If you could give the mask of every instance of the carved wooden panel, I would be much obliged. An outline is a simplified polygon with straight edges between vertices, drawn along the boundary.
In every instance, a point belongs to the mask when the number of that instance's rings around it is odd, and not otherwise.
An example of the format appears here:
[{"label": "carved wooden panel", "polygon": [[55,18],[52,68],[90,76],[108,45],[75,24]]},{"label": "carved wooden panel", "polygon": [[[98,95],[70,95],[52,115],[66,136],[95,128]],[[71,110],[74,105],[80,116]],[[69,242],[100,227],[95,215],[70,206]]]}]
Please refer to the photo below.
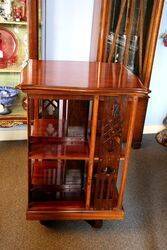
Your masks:
[{"label": "carved wooden panel", "polygon": [[99,210],[100,209],[112,209],[116,204],[116,199],[117,195],[116,186],[119,164],[121,155],[122,136],[123,128],[122,130],[123,121],[122,106],[125,102],[125,97],[104,97],[103,109],[101,135],[100,139],[99,158],[100,158],[95,177],[94,203],[94,208]]}]

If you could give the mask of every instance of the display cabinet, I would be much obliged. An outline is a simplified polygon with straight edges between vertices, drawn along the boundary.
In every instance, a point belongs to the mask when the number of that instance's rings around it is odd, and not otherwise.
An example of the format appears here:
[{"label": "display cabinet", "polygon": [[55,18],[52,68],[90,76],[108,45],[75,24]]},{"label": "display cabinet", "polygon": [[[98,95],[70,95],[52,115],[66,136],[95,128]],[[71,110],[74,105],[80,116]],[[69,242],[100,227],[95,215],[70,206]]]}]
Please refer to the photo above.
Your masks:
[{"label": "display cabinet", "polygon": [[[21,72],[28,62],[29,58],[38,58],[39,56],[38,50],[40,46],[38,40],[38,33],[40,30],[40,19],[41,8],[40,1],[36,0],[33,1],[29,0],[0,0],[0,86],[5,86],[15,88],[20,81]],[[12,106],[10,106],[10,114],[3,114],[3,111],[0,117],[0,127],[10,127],[23,124],[27,122],[27,114],[26,112],[27,102],[25,98],[25,94],[20,91],[17,97]]]},{"label": "display cabinet", "polygon": [[[101,12],[99,24],[99,37],[98,44],[97,61],[104,62],[117,62],[122,63],[126,66],[139,77],[145,87],[149,89],[155,50],[156,47],[160,23],[164,4],[164,0],[139,0],[141,1],[133,0],[102,0],[94,3],[101,6]],[[141,146],[143,130],[148,102],[148,98],[140,98],[139,101],[137,115],[138,122],[135,127],[133,144],[134,148],[138,148]],[[92,50],[95,45],[92,43]],[[95,12],[95,16],[99,15]],[[125,118],[129,120],[129,117]]]},{"label": "display cabinet", "polygon": [[[38,220],[45,224],[49,221],[56,220],[87,220],[94,226],[101,226],[102,220],[120,220],[124,218],[123,200],[132,140],[138,102],[138,98],[148,96],[148,91],[143,86],[140,80],[122,65],[118,64],[78,62],[67,62],[31,60],[29,64],[24,70],[22,74],[22,83],[18,86],[23,92],[27,94],[28,102],[28,206],[26,215],[28,220]],[[74,113],[71,109],[70,102],[76,107],[78,102],[84,103],[87,108],[79,110],[75,109],[75,120]],[[124,119],[126,111],[127,104],[130,99],[132,103],[128,121]],[[126,143],[123,142],[124,129],[128,129]],[[69,119],[71,111],[73,114],[73,119]]]}]

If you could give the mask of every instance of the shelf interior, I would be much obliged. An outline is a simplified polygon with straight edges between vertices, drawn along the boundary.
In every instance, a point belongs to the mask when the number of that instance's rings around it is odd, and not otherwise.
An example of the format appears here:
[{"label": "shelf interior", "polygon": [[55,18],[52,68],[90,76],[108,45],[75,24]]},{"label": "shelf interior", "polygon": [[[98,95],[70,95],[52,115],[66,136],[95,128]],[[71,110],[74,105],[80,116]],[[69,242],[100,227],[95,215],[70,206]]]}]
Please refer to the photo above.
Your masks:
[{"label": "shelf interior", "polygon": [[43,160],[44,161],[35,160],[32,164],[31,186],[30,191],[31,202],[50,202],[50,201],[54,202],[63,201],[63,202],[84,201],[84,173],[85,169],[84,165],[84,161],[76,162],[77,161]]},{"label": "shelf interior", "polygon": [[[83,133],[82,128],[76,127],[71,127],[67,126],[67,121],[58,119],[36,119],[32,121],[31,130],[31,134],[29,142],[30,142],[30,148],[29,157],[32,159],[58,159],[89,160],[89,145],[87,140],[83,137]],[[74,135],[76,136],[69,136]]]}]

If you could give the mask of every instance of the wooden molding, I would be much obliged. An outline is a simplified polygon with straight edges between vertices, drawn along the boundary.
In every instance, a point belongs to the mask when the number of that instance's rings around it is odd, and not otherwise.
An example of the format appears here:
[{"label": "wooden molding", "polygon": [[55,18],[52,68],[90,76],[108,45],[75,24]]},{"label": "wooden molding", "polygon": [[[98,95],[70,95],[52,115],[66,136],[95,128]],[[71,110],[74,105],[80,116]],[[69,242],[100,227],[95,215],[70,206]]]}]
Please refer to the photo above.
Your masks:
[{"label": "wooden molding", "polygon": [[98,62],[105,61],[106,43],[106,39],[109,29],[109,22],[111,11],[111,0],[102,0],[101,7],[101,12],[100,29],[99,40],[98,47],[97,60]]},{"label": "wooden molding", "polygon": [[38,59],[38,27],[38,0],[29,0],[28,3],[28,16],[29,34],[29,58],[32,59]]},{"label": "wooden molding", "polygon": [[143,72],[143,80],[144,86],[148,88],[150,84],[150,80],[152,71],[153,64],[155,52],[159,30],[161,19],[164,4],[164,0],[160,0],[158,1],[154,1],[154,5],[153,7],[151,23],[150,24],[149,35],[148,37],[146,50],[144,63]]}]

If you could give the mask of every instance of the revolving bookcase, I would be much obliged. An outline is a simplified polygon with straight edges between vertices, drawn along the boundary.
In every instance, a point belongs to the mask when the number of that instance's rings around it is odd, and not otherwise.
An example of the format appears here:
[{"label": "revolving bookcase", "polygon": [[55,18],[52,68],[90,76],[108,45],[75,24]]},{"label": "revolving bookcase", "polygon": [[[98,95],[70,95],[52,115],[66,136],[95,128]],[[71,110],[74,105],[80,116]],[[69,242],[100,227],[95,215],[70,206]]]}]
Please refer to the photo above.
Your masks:
[{"label": "revolving bookcase", "polygon": [[[102,220],[123,219],[124,217],[123,202],[127,173],[136,114],[137,108],[138,98],[144,96],[148,96],[148,90],[144,88],[140,80],[122,65],[101,63],[47,61],[31,60],[29,64],[24,70],[22,74],[22,83],[18,86],[28,95],[28,200],[27,219],[32,220],[48,221],[55,220],[86,220],[94,222],[98,226]],[[122,140],[124,132],[128,127],[128,134],[125,142]],[[129,98],[132,103],[131,108],[127,110],[126,108]],[[128,123],[124,118],[128,111],[129,115]],[[75,106],[75,115],[71,109]],[[84,101],[86,105],[82,105]]]}]

